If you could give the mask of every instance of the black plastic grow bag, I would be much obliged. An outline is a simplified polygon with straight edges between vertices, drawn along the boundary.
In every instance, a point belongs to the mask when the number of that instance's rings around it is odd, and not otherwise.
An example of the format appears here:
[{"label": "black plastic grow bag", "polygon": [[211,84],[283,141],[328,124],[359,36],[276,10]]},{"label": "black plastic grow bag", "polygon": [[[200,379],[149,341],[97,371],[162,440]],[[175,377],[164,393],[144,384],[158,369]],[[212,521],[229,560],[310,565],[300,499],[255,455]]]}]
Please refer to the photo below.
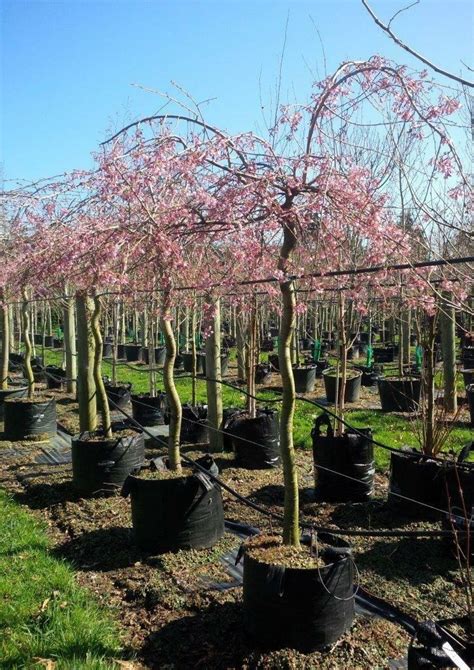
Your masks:
[{"label": "black plastic grow bag", "polygon": [[381,407],[382,411],[387,412],[395,411],[404,412],[411,412],[416,411],[419,402],[421,389],[421,378],[412,377],[410,378],[379,378],[378,385]]},{"label": "black plastic grow bag", "polygon": [[278,648],[288,647],[305,652],[324,649],[335,642],[341,635],[351,627],[355,615],[354,594],[354,566],[352,558],[345,548],[339,555],[336,546],[320,550],[320,556],[327,560],[327,564],[319,568],[286,568],[264,562],[244,553],[243,592],[244,628],[253,643],[263,647]]},{"label": "black plastic grow bag", "polygon": [[[227,353],[223,354],[221,354],[221,375],[223,376],[227,374],[228,372],[228,367],[229,357]],[[205,377],[206,375],[206,355],[204,354],[200,354],[201,357],[202,355],[202,373]]]},{"label": "black plastic grow bag", "polygon": [[110,382],[105,382],[105,390],[108,398],[112,405],[112,410],[118,408],[125,409],[131,401],[131,391],[132,383],[119,383],[114,385]]},{"label": "black plastic grow bag", "polygon": [[7,398],[23,398],[27,396],[28,390],[28,384],[26,380],[22,380],[19,384],[15,384],[15,382],[9,382],[8,388],[0,391],[0,420],[3,420],[4,416],[4,403]]},{"label": "black plastic grow bag", "polygon": [[310,365],[302,367],[293,367],[293,373],[296,393],[311,393],[314,389],[316,378],[316,365]]},{"label": "black plastic grow bag", "polygon": [[46,366],[45,370],[47,385],[48,389],[60,389],[65,382],[66,378],[66,370],[54,365],[50,365]]},{"label": "black plastic grow bag", "polygon": [[[183,358],[183,362],[184,370],[189,373],[192,373],[192,357],[193,359],[192,353],[186,353],[186,352],[182,354]],[[205,355],[201,352],[197,352],[196,357],[196,374],[203,374],[203,358]]]},{"label": "black plastic grow bag", "polygon": [[103,358],[107,358],[112,357],[113,353],[113,344],[110,342],[103,342],[102,347],[102,354]]},{"label": "black plastic grow bag", "polygon": [[44,434],[53,435],[57,432],[56,417],[56,402],[54,398],[43,401],[37,401],[33,400],[26,402],[25,401],[17,402],[7,399],[4,403],[4,429],[5,439],[15,441],[25,439],[31,436]]},{"label": "black plastic grow bag", "polygon": [[425,518],[438,518],[451,508],[466,506],[469,511],[474,504],[474,464],[464,462],[471,447],[467,445],[462,451],[457,463],[450,461],[433,460],[417,451],[411,450],[391,453],[391,462],[388,500],[395,509],[410,516]]},{"label": "black plastic grow bag", "polygon": [[159,392],[153,397],[148,394],[131,395],[133,417],[138,423],[144,426],[148,426],[164,425],[164,416],[166,405],[166,394]]},{"label": "black plastic grow bag", "polygon": [[374,347],[373,350],[374,361],[377,363],[388,363],[394,361],[394,347]]},{"label": "black plastic grow bag", "polygon": [[[317,417],[312,432],[313,455],[315,471],[316,497],[320,500],[333,502],[354,501],[367,501],[372,497],[374,490],[374,476],[375,472],[372,436],[372,432],[370,428],[359,429],[362,435],[352,431],[346,431],[340,436],[334,436],[329,416],[325,413]],[[328,430],[326,436],[321,435],[321,428],[324,424]]]},{"label": "black plastic grow bag", "polygon": [[278,467],[280,463],[279,420],[279,416],[276,410],[266,408],[257,410],[256,418],[250,418],[243,412],[235,416],[229,423],[228,430],[232,435],[232,441],[237,463],[243,467],[251,469],[262,469]]},{"label": "black plastic grow bag", "polygon": [[[156,366],[162,367],[164,364],[166,356],[166,348],[162,346],[156,347],[154,351],[155,363]],[[149,364],[149,348],[143,348],[141,353],[142,359],[146,364]]]},{"label": "black plastic grow bag", "polygon": [[140,345],[130,344],[126,344],[125,347],[125,357],[128,362],[134,362],[142,360],[142,348]]},{"label": "black plastic grow bag", "polygon": [[224,519],[222,499],[220,488],[205,475],[200,472],[193,475],[170,479],[145,479],[132,475],[127,478],[122,489],[122,496],[131,495],[132,524],[135,541],[141,550],[159,553],[183,549],[211,547],[224,535]]},{"label": "black plastic grow bag", "polygon": [[[357,370],[357,374],[347,379],[345,388],[344,399],[345,402],[357,402],[359,398],[361,386],[361,372]],[[341,377],[336,377],[333,370],[323,371],[323,377],[325,386],[326,396],[328,402],[334,403],[336,399],[336,385],[341,383]]]},{"label": "black plastic grow bag", "polygon": [[[195,444],[208,442],[208,431],[207,418],[208,410],[207,405],[202,405],[192,406],[188,404],[183,404],[182,409],[182,418],[180,436],[180,444],[187,443]],[[169,408],[165,412],[165,424],[169,424],[170,420]]]},{"label": "black plastic grow bag", "polygon": [[[100,439],[100,432],[92,433],[85,432],[72,437],[72,456],[73,486],[84,496],[93,495],[98,493],[107,494],[117,492],[129,474],[141,466],[144,461],[144,435],[135,430],[134,434],[121,436],[119,432],[110,439]],[[129,427],[125,423],[115,423],[113,427],[114,433]]]},{"label": "black plastic grow bag", "polygon": [[272,370],[270,365],[262,364],[257,364],[255,370],[255,383],[260,384],[266,384],[270,382],[272,378]]},{"label": "black plastic grow bag", "polygon": [[463,376],[463,380],[465,388],[466,387],[474,383],[474,369],[463,369],[462,368],[461,373]]}]

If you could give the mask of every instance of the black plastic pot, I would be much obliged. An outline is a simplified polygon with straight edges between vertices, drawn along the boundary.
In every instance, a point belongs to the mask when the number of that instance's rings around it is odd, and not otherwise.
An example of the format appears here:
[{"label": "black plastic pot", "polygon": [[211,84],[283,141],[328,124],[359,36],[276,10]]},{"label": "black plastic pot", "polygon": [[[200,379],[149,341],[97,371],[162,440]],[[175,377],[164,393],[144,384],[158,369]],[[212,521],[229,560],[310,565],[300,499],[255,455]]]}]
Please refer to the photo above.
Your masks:
[{"label": "black plastic pot", "polygon": [[229,427],[234,417],[241,414],[243,410],[236,408],[223,408],[223,419],[221,427],[223,434],[223,447],[225,452],[231,452],[233,449],[232,436],[229,430]]},{"label": "black plastic pot", "polygon": [[107,397],[111,403],[111,410],[114,410],[118,408],[125,409],[131,401],[131,391],[132,383],[118,383],[114,385],[110,382],[105,382],[105,389]]},{"label": "black plastic pot", "polygon": [[109,439],[100,439],[100,433],[82,433],[73,437],[72,442],[72,457],[73,485],[81,495],[86,496],[98,494],[111,494],[118,491],[129,474],[141,466],[144,461],[144,438],[142,433],[136,432],[131,435],[121,435],[120,429],[128,428],[124,423],[115,423],[113,428],[116,435]]},{"label": "black plastic pot", "polygon": [[16,441],[26,439],[33,436],[45,434],[50,435],[56,434],[57,427],[56,422],[56,402],[54,398],[43,401],[37,401],[33,400],[26,402],[16,402],[12,399],[7,399],[4,403],[4,434],[6,440]]},{"label": "black plastic pot", "polygon": [[293,373],[296,393],[311,393],[314,389],[316,378],[316,365],[309,365],[304,367],[294,366],[293,369]]},{"label": "black plastic pot", "polygon": [[262,352],[273,352],[274,348],[274,346],[273,339],[267,339],[263,340],[260,347]]},{"label": "black plastic pot", "polygon": [[110,342],[103,342],[102,347],[102,354],[103,358],[107,358],[112,357],[113,353],[113,344]]},{"label": "black plastic pot", "polygon": [[266,364],[257,364],[255,370],[255,383],[260,384],[267,384],[271,382],[272,376],[272,371],[270,366]]},{"label": "black plastic pot", "polygon": [[22,398],[27,396],[28,390],[28,385],[26,380],[21,380],[21,382],[17,384],[14,382],[10,382],[8,388],[4,390],[0,390],[0,420],[3,420],[4,416],[4,403],[7,398]]},{"label": "black plastic pot", "polygon": [[56,349],[61,349],[63,346],[63,340],[58,338],[54,338],[53,341],[53,347]]},{"label": "black plastic pot", "polygon": [[278,411],[266,408],[257,410],[257,417],[249,418],[244,412],[234,416],[227,429],[232,435],[232,441],[235,453],[236,461],[240,466],[251,469],[264,469],[278,467],[280,463],[279,422]]},{"label": "black plastic pot", "polygon": [[472,384],[466,387],[466,395],[468,400],[468,404],[470,412],[471,426],[474,426],[474,384]]},{"label": "black plastic pot", "polygon": [[48,389],[60,389],[64,385],[66,378],[66,371],[59,367],[54,365],[49,365],[51,366],[46,366],[45,370],[47,385]]},{"label": "black plastic pot", "polygon": [[321,568],[286,568],[266,562],[244,553],[243,592],[244,629],[254,645],[270,648],[290,648],[305,652],[326,649],[351,627],[355,614],[353,591],[354,563],[347,549],[329,547],[321,550],[320,555],[327,563]]},{"label": "black plastic pot", "polygon": [[182,370],[184,365],[183,356],[182,354],[177,354],[175,358],[174,367],[175,370]]},{"label": "black plastic pot", "polygon": [[[194,407],[187,404],[183,404],[182,409],[182,417],[180,437],[180,444],[187,443],[195,444],[208,442],[208,437],[207,416],[208,410],[207,405],[199,405]],[[169,410],[165,411],[165,424],[169,424],[170,419]]]},{"label": "black plastic pot", "polygon": [[125,357],[128,362],[136,362],[142,360],[142,348],[140,345],[130,344],[126,344],[125,347]]},{"label": "black plastic pot", "polygon": [[[183,359],[184,370],[189,373],[192,373],[192,353],[182,353]],[[199,352],[198,352],[196,356],[196,374],[203,374],[203,358],[205,355]]]},{"label": "black plastic pot", "polygon": [[54,343],[54,337],[50,335],[45,335],[44,340],[44,346],[48,348],[52,348]]},{"label": "black plastic pot", "polygon": [[278,372],[279,370],[279,358],[278,354],[269,354],[268,359],[269,364],[272,366],[272,369]]},{"label": "black plastic pot", "polygon": [[[332,426],[328,415],[324,413],[317,417],[311,435],[312,437],[316,492],[317,499],[330,502],[359,501],[369,501],[374,491],[374,476],[375,472],[372,437],[372,432],[370,428],[359,429],[362,435],[353,431],[346,431],[340,436],[334,436]],[[321,428],[324,424],[327,429],[326,436],[321,435]]]},{"label": "black plastic pot", "polygon": [[462,369],[461,372],[463,376],[464,386],[466,387],[474,383],[474,368],[472,369]]},{"label": "black plastic pot", "polygon": [[[357,374],[349,378],[347,378],[344,396],[344,402],[357,402],[359,399],[361,384],[361,372],[357,370]],[[341,377],[337,378],[333,370],[323,371],[323,376],[327,398],[328,402],[334,403],[336,399],[336,385],[341,383]]]},{"label": "black plastic pot", "polygon": [[411,377],[409,378],[379,378],[378,383],[378,387],[382,411],[387,412],[395,411],[402,412],[413,412],[417,409],[420,397],[421,387],[421,378]]},{"label": "black plastic pot", "polygon": [[326,370],[329,366],[329,362],[325,359],[321,359],[315,362],[316,370],[316,376],[317,378],[321,378],[324,370]]},{"label": "black plastic pot", "polygon": [[117,347],[117,359],[125,359],[126,357],[126,345],[124,344],[118,344]]},{"label": "black plastic pot", "polygon": [[386,363],[394,361],[394,347],[374,347],[373,350],[374,361],[377,363]]},{"label": "black plastic pot", "polygon": [[366,387],[370,387],[376,385],[379,379],[382,375],[379,366],[371,366],[355,365],[354,368],[362,372],[362,377],[361,382],[362,386]]},{"label": "black plastic pot", "polygon": [[463,363],[466,368],[474,367],[474,346],[465,346],[462,350],[461,359]]},{"label": "black plastic pot", "polygon": [[[166,347],[156,347],[154,353],[155,361],[155,365],[161,367],[164,365],[166,354]],[[141,355],[143,362],[149,365],[149,352],[148,348],[142,348]]]},{"label": "black plastic pot", "polygon": [[204,548],[213,546],[224,535],[224,518],[221,491],[204,473],[197,473],[189,476],[169,479],[145,479],[132,475],[127,478],[122,491],[123,496],[131,495],[132,522],[135,541],[141,550],[156,553],[162,553],[181,549]]},{"label": "black plastic pot", "polygon": [[418,452],[411,450],[391,453],[391,463],[389,489],[389,503],[398,511],[413,517],[433,519],[438,518],[451,508],[460,507],[464,504],[469,511],[474,504],[474,465],[463,462],[469,451],[467,447],[463,452],[458,462],[434,460]]},{"label": "black plastic pot", "polygon": [[[45,369],[42,364],[36,364],[32,363],[31,366],[34,378],[35,383],[47,383],[47,377]],[[23,366],[23,374],[26,378],[26,368],[27,367]]]},{"label": "black plastic pot", "polygon": [[[221,354],[221,375],[223,376],[227,374],[228,372],[228,367],[229,357],[227,353],[225,354]],[[206,375],[206,356],[205,354],[201,354],[198,356],[202,356],[202,373],[205,377]]]},{"label": "black plastic pot", "polygon": [[146,427],[160,425],[164,425],[164,415],[166,407],[166,394],[159,392],[153,397],[148,394],[131,395],[133,417],[138,423]]}]

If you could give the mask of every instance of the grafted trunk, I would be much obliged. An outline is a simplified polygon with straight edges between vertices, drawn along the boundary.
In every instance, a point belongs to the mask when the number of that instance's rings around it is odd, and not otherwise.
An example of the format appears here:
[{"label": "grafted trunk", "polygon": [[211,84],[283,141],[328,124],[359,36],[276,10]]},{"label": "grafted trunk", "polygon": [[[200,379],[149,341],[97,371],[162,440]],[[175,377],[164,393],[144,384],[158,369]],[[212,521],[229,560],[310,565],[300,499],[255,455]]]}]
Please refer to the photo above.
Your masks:
[{"label": "grafted trunk", "polygon": [[102,375],[102,366],[103,340],[100,328],[101,306],[101,302],[100,297],[94,295],[94,310],[92,315],[91,326],[95,347],[93,373],[96,390],[98,404],[100,408],[103,434],[105,438],[112,438],[112,433],[111,420],[109,404]]},{"label": "grafted trunk", "polygon": [[93,368],[94,368],[94,339],[91,328],[90,317],[93,310],[92,300],[85,293],[77,293],[76,298],[77,330],[78,340],[78,350],[77,354],[78,366],[78,392],[79,414],[80,432],[97,430],[97,412],[96,393]]},{"label": "grafted trunk", "polygon": [[163,380],[170,411],[170,416],[168,450],[169,468],[174,471],[181,472],[180,445],[180,437],[182,417],[182,408],[180,400],[174,381],[174,365],[177,349],[171,321],[169,315],[169,307],[167,295],[164,300],[163,314],[160,321],[165,341],[166,351],[166,355],[163,373]]},{"label": "grafted trunk", "polygon": [[[299,519],[299,500],[298,481],[293,440],[293,422],[295,406],[295,386],[291,360],[291,343],[295,327],[296,303],[294,285],[292,281],[282,281],[280,285],[282,300],[282,310],[279,335],[279,364],[282,381],[282,399],[280,423],[280,445],[285,488],[284,503],[283,542],[287,545],[299,546],[300,542]],[[296,239],[292,222],[289,218],[284,223],[284,236],[280,254],[279,269],[286,273],[288,260],[296,246]],[[289,210],[291,206],[291,200],[288,200],[284,207]]]},{"label": "grafted trunk", "polygon": [[[213,309],[213,313],[209,320],[209,328],[210,332],[206,340],[206,381],[208,408],[208,420],[210,428],[210,432],[209,439],[211,452],[219,452],[223,451],[223,436],[220,431],[223,417],[221,374],[221,335],[220,302],[218,299],[214,302]],[[209,307],[212,307],[211,298]]]}]

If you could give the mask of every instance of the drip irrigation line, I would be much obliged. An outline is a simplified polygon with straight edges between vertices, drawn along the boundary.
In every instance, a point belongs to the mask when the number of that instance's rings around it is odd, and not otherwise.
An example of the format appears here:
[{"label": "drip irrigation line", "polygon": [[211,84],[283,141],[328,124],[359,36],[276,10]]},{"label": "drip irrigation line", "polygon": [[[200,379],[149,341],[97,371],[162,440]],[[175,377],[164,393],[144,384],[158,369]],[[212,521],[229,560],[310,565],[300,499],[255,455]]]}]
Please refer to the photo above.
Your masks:
[{"label": "drip irrigation line", "polygon": [[[330,533],[343,536],[380,537],[452,537],[453,531],[402,531],[398,530],[392,531],[347,530],[322,527],[312,523],[300,521],[299,526],[304,529],[321,533]],[[250,500],[222,481],[220,477],[215,475],[188,456],[182,452],[181,458],[186,462],[207,476],[242,503],[258,512],[283,524],[284,519],[283,515],[273,512]],[[121,408],[114,401],[110,401],[112,405],[134,424],[144,433],[148,435],[152,440],[156,441],[156,437],[136,420]],[[422,503],[421,504],[443,514],[448,514],[447,510],[441,510]],[[413,502],[418,503],[419,501],[409,499],[402,496],[398,496]],[[342,474],[334,471],[334,474]],[[463,532],[461,535],[467,534]]]},{"label": "drip irrigation line", "polygon": [[[342,270],[336,270],[325,272],[316,272],[299,275],[288,275],[282,280],[286,282],[291,282],[299,280],[318,278],[327,278],[345,276],[352,276],[364,274],[372,274],[381,272],[411,270],[432,267],[440,267],[470,263],[474,263],[474,256],[444,258],[428,261],[421,261],[413,263],[403,263],[372,266]],[[248,286],[282,282],[281,278],[273,277],[245,280],[235,282],[234,286]],[[208,285],[180,286],[176,287],[172,290],[178,292],[184,291],[197,290],[207,291],[213,288],[220,288],[223,283],[213,283]],[[131,295],[139,293],[150,293],[149,289],[140,289],[128,290],[124,289],[120,291],[109,291],[101,293],[100,296],[118,296]],[[48,297],[33,298],[27,302],[39,302],[59,300],[68,300],[74,297],[69,295],[60,295]],[[22,304],[22,301],[11,301],[6,304]],[[157,293],[162,293],[166,289],[156,289]]]}]

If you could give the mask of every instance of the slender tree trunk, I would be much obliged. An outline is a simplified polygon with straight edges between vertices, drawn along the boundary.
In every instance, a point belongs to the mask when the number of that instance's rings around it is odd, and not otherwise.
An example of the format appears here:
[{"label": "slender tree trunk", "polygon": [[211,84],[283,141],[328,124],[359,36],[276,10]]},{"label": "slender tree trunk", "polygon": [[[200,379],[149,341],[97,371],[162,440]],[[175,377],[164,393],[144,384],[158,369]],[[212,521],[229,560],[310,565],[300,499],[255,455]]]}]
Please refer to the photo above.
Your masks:
[{"label": "slender tree trunk", "polygon": [[97,427],[97,411],[96,392],[94,378],[94,337],[92,333],[90,322],[90,318],[93,308],[93,304],[90,298],[84,293],[76,293],[76,300],[77,327],[78,343],[78,394],[79,412],[80,432],[95,431]]},{"label": "slender tree trunk", "polygon": [[28,297],[26,289],[23,289],[22,294],[22,310],[23,332],[23,337],[25,348],[24,366],[25,366],[26,377],[28,381],[28,398],[32,399],[35,391],[35,385],[34,376],[31,364],[32,346],[29,332],[30,324],[30,318],[28,301]]},{"label": "slender tree trunk", "polygon": [[102,375],[103,340],[100,328],[101,306],[101,302],[100,297],[94,295],[94,310],[92,315],[91,326],[95,346],[94,357],[93,373],[97,397],[97,403],[100,408],[103,434],[107,439],[112,437],[112,432],[110,410],[109,403]]},{"label": "slender tree trunk", "polygon": [[444,389],[444,405],[447,411],[453,412],[457,412],[456,373],[456,350],[455,327],[455,310],[451,303],[452,299],[452,294],[446,293],[441,305],[440,318],[441,342],[443,357]]},{"label": "slender tree trunk", "polygon": [[424,400],[426,407],[424,419],[425,423],[425,439],[424,450],[426,454],[432,454],[435,440],[435,403],[434,380],[435,372],[434,353],[435,321],[434,317],[429,317],[428,326],[426,336],[428,338],[425,350],[425,362],[423,378],[424,396]]},{"label": "slender tree trunk", "polygon": [[342,435],[343,429],[343,424],[345,405],[345,395],[347,380],[347,357],[348,347],[346,327],[345,308],[345,301],[343,292],[341,291],[339,295],[339,318],[340,340],[340,349],[341,357],[340,376],[337,377],[338,385],[338,395],[337,399],[339,419],[338,424],[338,433]]},{"label": "slender tree trunk", "polygon": [[[298,481],[293,440],[293,422],[295,406],[295,386],[291,360],[291,343],[295,327],[296,301],[293,281],[282,281],[280,285],[282,300],[282,310],[279,335],[279,364],[283,387],[280,423],[280,443],[285,489],[284,504],[283,541],[286,545],[300,546],[299,518],[299,498]],[[280,250],[279,270],[286,273],[288,260],[296,246],[296,238],[291,220],[285,220],[283,244]],[[291,200],[287,200],[285,209],[291,209]]]},{"label": "slender tree trunk", "polygon": [[191,341],[192,367],[192,392],[191,405],[194,407],[196,404],[197,364],[196,337],[196,324],[197,320],[196,315],[196,305],[194,305],[192,313],[192,324],[191,328],[192,332]]},{"label": "slender tree trunk", "polygon": [[68,393],[75,394],[77,385],[76,381],[77,375],[76,339],[75,319],[74,310],[74,301],[68,296],[65,300],[63,313],[64,327],[64,345],[66,368],[66,379],[67,377],[66,387]]},{"label": "slender tree trunk", "polygon": [[161,318],[161,329],[164,335],[166,350],[166,355],[163,373],[163,378],[164,386],[170,410],[169,436],[168,449],[169,467],[171,471],[181,472],[180,443],[180,439],[182,416],[182,408],[180,400],[174,381],[174,365],[177,348],[169,313],[170,315],[169,297],[165,295],[164,299],[163,314]]},{"label": "slender tree trunk", "polygon": [[7,304],[2,301],[5,299],[3,293],[0,293],[0,319],[1,321],[0,326],[2,330],[2,343],[1,360],[0,383],[1,381],[0,390],[7,390],[8,386],[9,362],[10,340],[10,334],[9,309]]},{"label": "slender tree trunk", "polygon": [[248,343],[246,355],[247,371],[246,369],[247,389],[248,394],[247,399],[247,411],[250,418],[256,418],[256,401],[255,397],[256,393],[255,375],[256,369],[257,332],[256,313],[257,309],[256,298],[254,298],[248,329]]},{"label": "slender tree trunk", "polygon": [[237,375],[239,380],[246,381],[246,354],[245,337],[243,321],[243,314],[240,306],[236,318],[236,336],[237,358]]},{"label": "slender tree trunk", "polygon": [[[220,301],[218,299],[214,301],[214,307],[213,314],[210,318],[209,328],[211,331],[206,340],[206,382],[208,406],[208,421],[211,428],[209,438],[211,452],[219,452],[223,451],[223,436],[220,431],[222,426],[223,416],[221,374],[221,332]],[[209,305],[212,309],[212,297]]]}]

